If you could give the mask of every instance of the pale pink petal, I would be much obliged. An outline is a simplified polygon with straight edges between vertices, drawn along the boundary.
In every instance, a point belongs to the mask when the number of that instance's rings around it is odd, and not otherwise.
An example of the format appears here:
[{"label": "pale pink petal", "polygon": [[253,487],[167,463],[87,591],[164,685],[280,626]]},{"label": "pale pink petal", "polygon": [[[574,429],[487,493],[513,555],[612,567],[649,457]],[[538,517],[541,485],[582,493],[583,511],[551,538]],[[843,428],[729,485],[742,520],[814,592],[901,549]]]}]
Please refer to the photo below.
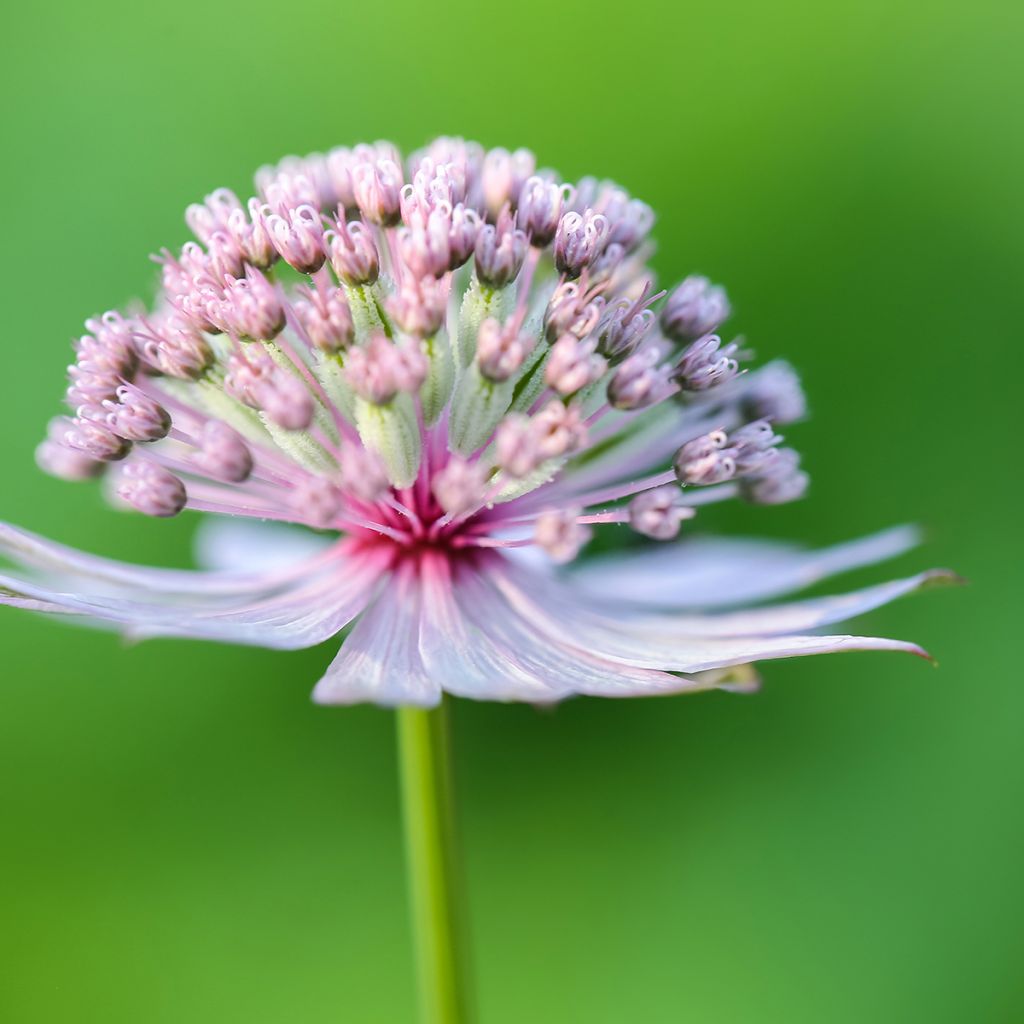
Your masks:
[{"label": "pale pink petal", "polygon": [[716,636],[690,633],[674,627],[671,616],[653,618],[618,615],[574,594],[569,587],[508,564],[502,567],[496,563],[489,567],[488,578],[533,630],[580,653],[593,654],[625,666],[691,673],[763,660],[848,650],[900,650],[928,657],[918,645],[894,640],[843,635],[837,636]]},{"label": "pale pink petal", "polygon": [[694,537],[593,560],[572,571],[573,580],[588,592],[651,607],[690,609],[725,607],[760,601],[810,586],[828,576],[897,556],[920,542],[917,529],[907,526],[894,528],[854,541],[819,550],[807,550],[796,545],[771,541]]},{"label": "pale pink petal", "polygon": [[[466,598],[461,603],[456,598],[466,591],[469,576],[475,575],[474,570],[462,566],[453,579],[451,563],[439,555],[436,559],[425,559],[421,580],[423,598],[419,650],[425,669],[431,677],[441,681],[445,690],[456,695],[474,699],[546,703],[565,695],[567,687],[565,680],[539,676],[529,671],[518,662],[514,651],[497,643],[490,629],[480,626],[465,610]],[[485,621],[492,617],[509,614],[509,609],[492,590],[488,608],[478,606],[483,588],[473,587],[467,602]]]},{"label": "pale pink petal", "polygon": [[422,596],[421,589],[412,571],[406,567],[398,570],[373,604],[365,611],[313,692],[313,699],[320,704],[350,704],[367,701],[389,706],[404,705],[431,707],[440,701],[443,680],[434,677],[425,667],[419,649]]}]

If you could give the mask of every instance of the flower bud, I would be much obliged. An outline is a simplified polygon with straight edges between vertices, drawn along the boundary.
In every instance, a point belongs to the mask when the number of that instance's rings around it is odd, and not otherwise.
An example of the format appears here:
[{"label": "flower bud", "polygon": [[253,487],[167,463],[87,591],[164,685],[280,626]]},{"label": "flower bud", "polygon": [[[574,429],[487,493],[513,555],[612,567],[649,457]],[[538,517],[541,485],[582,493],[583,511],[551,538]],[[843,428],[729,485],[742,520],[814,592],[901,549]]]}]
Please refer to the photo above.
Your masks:
[{"label": "flower bud", "polygon": [[117,489],[118,496],[144,514],[162,518],[172,517],[182,512],[187,500],[186,488],[179,478],[164,468],[148,461],[128,463],[121,471]]}]

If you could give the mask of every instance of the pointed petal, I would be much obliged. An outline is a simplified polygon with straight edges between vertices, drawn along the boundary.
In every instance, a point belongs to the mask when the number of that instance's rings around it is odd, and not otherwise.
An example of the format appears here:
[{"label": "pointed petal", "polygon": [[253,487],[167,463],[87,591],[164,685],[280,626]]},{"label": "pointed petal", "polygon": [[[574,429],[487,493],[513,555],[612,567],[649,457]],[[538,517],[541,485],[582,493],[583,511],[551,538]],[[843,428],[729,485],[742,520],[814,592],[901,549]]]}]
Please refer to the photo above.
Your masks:
[{"label": "pointed petal", "polygon": [[582,565],[572,572],[575,582],[593,594],[614,595],[615,599],[653,607],[688,609],[723,607],[760,601],[807,587],[829,576],[899,555],[919,542],[918,531],[906,525],[825,549],[807,550],[787,543],[747,539],[690,538],[673,545],[663,544],[627,554],[603,557]]},{"label": "pointed petal", "polygon": [[412,705],[427,707],[437,706],[441,696],[441,680],[431,677],[418,650],[422,602],[421,590],[410,568],[399,568],[377,599],[365,612],[344,642],[341,649],[313,691],[313,699],[320,704],[348,704],[369,701],[389,706]]},{"label": "pointed petal", "polygon": [[696,635],[673,627],[671,616],[660,616],[656,619],[616,616],[564,585],[507,563],[490,567],[489,577],[515,610],[536,631],[572,647],[627,666],[687,673],[701,672],[762,660],[847,650],[901,650],[927,657],[926,653],[915,644],[878,638],[849,636],[807,636],[801,635],[761,636]]}]

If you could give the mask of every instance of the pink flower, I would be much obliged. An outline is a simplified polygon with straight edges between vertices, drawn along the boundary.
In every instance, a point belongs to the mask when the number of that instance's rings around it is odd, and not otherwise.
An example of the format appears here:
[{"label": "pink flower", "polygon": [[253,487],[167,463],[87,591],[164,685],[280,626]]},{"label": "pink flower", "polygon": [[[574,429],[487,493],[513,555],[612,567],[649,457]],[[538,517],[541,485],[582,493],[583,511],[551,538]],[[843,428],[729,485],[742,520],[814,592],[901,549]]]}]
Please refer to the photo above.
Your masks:
[{"label": "pink flower", "polygon": [[[73,419],[56,419],[38,455],[42,468],[71,480],[116,472],[119,497],[144,513],[165,518],[186,509],[212,514],[198,534],[205,571],[144,568],[88,555],[0,523],[0,604],[74,616],[137,637],[180,636],[279,648],[303,648],[351,630],[313,695],[318,702],[435,705],[444,690],[468,698],[547,703],[575,694],[630,696],[751,687],[750,662],[843,650],[922,650],[909,642],[827,633],[824,628],[953,574],[937,570],[838,596],[762,604],[837,573],[899,554],[917,541],[905,527],[818,552],[776,542],[715,540],[690,531],[700,508],[728,499],[768,505],[801,497],[809,479],[777,431],[806,412],[798,377],[784,362],[744,369],[740,347],[715,335],[730,310],[723,290],[692,276],[656,311],[643,263],[653,212],[616,186],[589,178],[573,186],[535,175],[534,156],[442,138],[414,156],[406,169],[388,144],[337,150],[260,169],[258,195],[244,202],[222,189],[186,214],[198,241],[161,256],[165,288],[152,315],[90,319],[69,372]],[[625,527],[654,542],[610,555],[577,558],[592,535]],[[308,281],[276,285],[261,273],[278,254]]]}]

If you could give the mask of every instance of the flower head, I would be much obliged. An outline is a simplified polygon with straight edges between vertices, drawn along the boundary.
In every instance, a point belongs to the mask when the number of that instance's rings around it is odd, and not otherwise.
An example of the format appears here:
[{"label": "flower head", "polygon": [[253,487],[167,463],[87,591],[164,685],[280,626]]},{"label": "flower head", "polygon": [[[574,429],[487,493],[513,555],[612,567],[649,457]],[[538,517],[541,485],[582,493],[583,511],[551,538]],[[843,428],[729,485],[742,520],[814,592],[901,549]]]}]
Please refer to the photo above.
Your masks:
[{"label": "flower head", "polygon": [[[389,143],[338,149],[260,169],[255,195],[245,200],[217,189],[185,213],[196,240],[157,256],[163,285],[151,312],[90,317],[69,371],[68,415],[54,419],[36,455],[41,468],[68,480],[114,474],[113,495],[144,514],[168,518],[190,508],[210,515],[205,547],[234,525],[247,540],[237,567],[193,573],[125,565],[76,552],[0,524],[0,552],[16,571],[0,577],[0,603],[74,615],[138,636],[173,635],[288,648],[313,645],[355,625],[314,695],[322,702],[436,703],[443,689],[470,697],[545,703],[576,693],[617,696],[750,687],[750,661],[848,649],[920,649],[897,641],[821,633],[822,628],[949,574],[929,573],[847,595],[737,611],[842,570],[896,554],[914,540],[902,529],[822,552],[748,541],[728,543],[692,537],[689,524],[705,506],[734,499],[767,506],[802,497],[809,479],[778,431],[807,413],[799,379],[784,362],[750,369],[738,343],[721,340],[730,305],[722,289],[694,276],[668,294],[655,294],[646,266],[653,212],[616,185],[588,178],[572,186],[538,169],[533,155],[443,137],[404,161]],[[593,535],[627,529],[654,544],[592,559],[577,558]]]}]

